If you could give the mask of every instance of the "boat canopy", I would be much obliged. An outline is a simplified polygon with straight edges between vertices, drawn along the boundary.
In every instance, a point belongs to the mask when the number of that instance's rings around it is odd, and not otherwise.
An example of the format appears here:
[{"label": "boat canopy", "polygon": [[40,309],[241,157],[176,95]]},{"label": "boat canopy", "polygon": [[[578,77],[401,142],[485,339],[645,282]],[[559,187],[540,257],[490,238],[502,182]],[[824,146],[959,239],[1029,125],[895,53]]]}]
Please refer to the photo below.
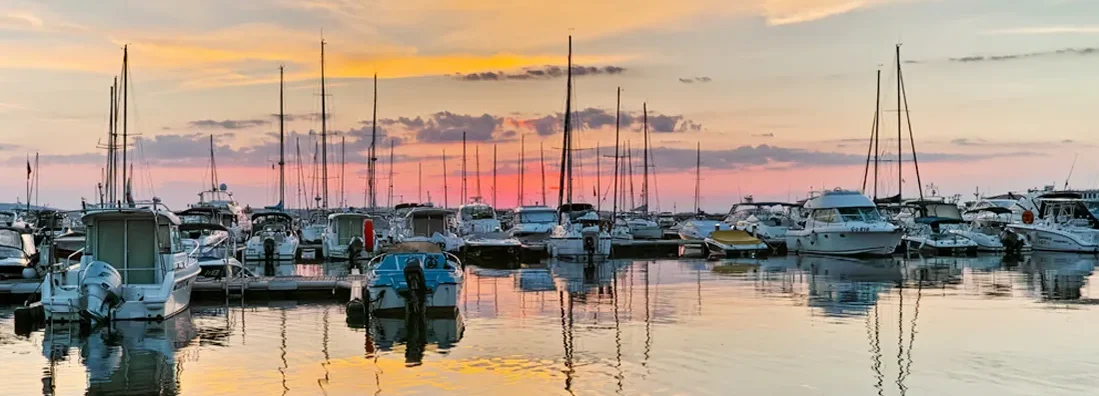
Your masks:
[{"label": "boat canopy", "polygon": [[269,212],[259,212],[255,213],[251,216],[252,222],[258,222],[258,220],[279,219],[289,222],[293,222],[293,217],[286,212],[276,211],[271,211]]},{"label": "boat canopy", "polygon": [[571,203],[567,204],[564,204],[558,207],[558,211],[563,213],[578,212],[593,210],[594,208],[592,204],[586,203]]},{"label": "boat canopy", "polygon": [[[1099,201],[1067,198],[1055,198],[1053,199],[1042,199],[1040,210],[1038,215],[1044,218],[1049,215],[1055,216],[1053,220],[1060,220],[1063,214],[1073,219],[1086,219],[1092,228],[1099,228],[1099,220],[1096,216],[1099,211]],[[1072,209],[1060,213],[1056,212],[1053,208],[1067,208]]]},{"label": "boat canopy", "polygon": [[460,206],[459,210],[462,220],[466,221],[471,220],[486,220],[495,219],[496,213],[492,207],[486,204],[477,203]]},{"label": "boat canopy", "polygon": [[989,207],[985,207],[973,209],[966,211],[966,214],[975,214],[985,212],[997,214],[1008,214],[1014,212],[1010,209],[1005,207],[995,206],[991,206]]},{"label": "boat canopy", "polygon": [[82,220],[87,226],[87,235],[84,255],[109,264],[119,271],[125,284],[158,284],[169,269],[170,263],[161,259],[160,254],[171,254],[183,252],[178,217],[170,211],[150,208],[112,208],[87,213]]},{"label": "boat canopy", "polygon": [[805,208],[810,209],[835,208],[858,207],[874,207],[876,204],[864,195],[856,191],[840,190],[835,190],[826,192],[820,196],[811,199],[805,203]]},{"label": "boat canopy", "polygon": [[905,204],[910,207],[915,208],[918,212],[919,217],[949,219],[962,221],[962,216],[957,205],[946,203],[942,201],[910,201]]},{"label": "boat canopy", "polygon": [[445,234],[447,230],[447,222],[449,217],[453,216],[453,212],[447,209],[435,208],[418,208],[406,214],[406,224],[414,236],[425,237],[431,237],[436,233]]}]

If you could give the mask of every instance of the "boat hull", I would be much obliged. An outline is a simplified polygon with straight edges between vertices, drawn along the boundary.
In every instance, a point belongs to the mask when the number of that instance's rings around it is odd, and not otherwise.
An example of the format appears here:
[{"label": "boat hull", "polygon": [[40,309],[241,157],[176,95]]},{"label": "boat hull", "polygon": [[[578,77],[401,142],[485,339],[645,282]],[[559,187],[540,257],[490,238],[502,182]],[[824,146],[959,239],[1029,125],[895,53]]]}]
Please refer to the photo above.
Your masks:
[{"label": "boat hull", "polygon": [[1013,224],[1008,227],[1025,238],[1030,244],[1033,250],[1038,251],[1068,252],[1079,253],[1099,253],[1099,230],[1088,230],[1084,233],[1076,233],[1061,229],[1047,228],[1023,224]]},{"label": "boat hull", "polygon": [[556,238],[550,238],[548,245],[551,257],[567,260],[581,261],[585,261],[590,258],[593,261],[604,261],[610,258],[612,241],[610,237],[604,233],[600,235],[594,250],[590,251],[584,247],[584,237]]},{"label": "boat hull", "polygon": [[705,246],[711,255],[715,255],[733,258],[734,257],[759,257],[767,255],[772,249],[766,244],[761,242],[756,244],[726,244],[711,238],[704,239]]},{"label": "boat hull", "polygon": [[[277,261],[293,260],[296,258],[298,249],[298,241],[296,240],[285,240],[281,242],[276,242],[271,259]],[[245,248],[244,255],[245,261],[262,261],[267,259],[267,256],[263,240],[256,241],[255,239],[249,241]]]},{"label": "boat hull", "polygon": [[901,241],[902,234],[897,231],[882,231],[860,232],[847,230],[825,231],[791,230],[786,233],[787,248],[792,252],[832,255],[855,256],[860,255],[883,256],[891,255]]},{"label": "boat hull", "polygon": [[[379,315],[405,313],[407,302],[393,286],[369,286],[368,291],[374,313]],[[458,298],[461,294],[462,284],[458,283],[446,283],[438,285],[426,298],[425,307],[428,311],[442,314],[451,313],[456,313],[458,308]]]}]

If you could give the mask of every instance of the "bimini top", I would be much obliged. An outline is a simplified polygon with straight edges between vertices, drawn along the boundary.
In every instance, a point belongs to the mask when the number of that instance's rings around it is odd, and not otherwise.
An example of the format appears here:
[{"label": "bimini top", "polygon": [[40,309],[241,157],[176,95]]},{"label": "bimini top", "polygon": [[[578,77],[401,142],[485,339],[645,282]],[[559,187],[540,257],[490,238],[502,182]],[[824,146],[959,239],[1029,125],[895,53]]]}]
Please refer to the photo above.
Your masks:
[{"label": "bimini top", "polygon": [[859,192],[846,190],[835,190],[826,192],[821,195],[810,200],[805,203],[805,208],[810,209],[835,208],[860,207],[875,207],[874,201]]},{"label": "bimini top", "polygon": [[105,218],[138,218],[145,217],[152,218],[155,216],[172,224],[177,225],[181,223],[179,218],[175,214],[168,210],[159,208],[155,209],[151,208],[110,208],[104,209],[89,210],[81,219],[83,223],[87,224],[94,220]]},{"label": "bimini top", "polygon": [[405,217],[421,217],[440,216],[453,215],[453,211],[448,209],[429,207],[417,207],[408,213]]},{"label": "bimini top", "polygon": [[570,203],[559,206],[558,211],[566,213],[571,212],[577,212],[593,210],[594,208],[592,204],[586,203]]},{"label": "bimini top", "polygon": [[995,206],[986,207],[973,209],[966,211],[966,214],[974,214],[978,213],[987,212],[997,214],[1008,214],[1014,212],[1010,209],[1005,207]]}]

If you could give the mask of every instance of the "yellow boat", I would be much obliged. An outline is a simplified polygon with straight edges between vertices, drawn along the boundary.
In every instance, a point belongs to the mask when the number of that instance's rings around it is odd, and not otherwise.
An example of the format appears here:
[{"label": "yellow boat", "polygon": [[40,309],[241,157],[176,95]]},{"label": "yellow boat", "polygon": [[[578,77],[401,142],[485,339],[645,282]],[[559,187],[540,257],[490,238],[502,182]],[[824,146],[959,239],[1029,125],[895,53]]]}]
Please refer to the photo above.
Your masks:
[{"label": "yellow boat", "polygon": [[711,233],[709,237],[704,240],[705,244],[710,253],[717,255],[722,255],[728,257],[737,257],[756,256],[769,253],[771,249],[766,243],[744,231],[740,230],[718,230]]}]

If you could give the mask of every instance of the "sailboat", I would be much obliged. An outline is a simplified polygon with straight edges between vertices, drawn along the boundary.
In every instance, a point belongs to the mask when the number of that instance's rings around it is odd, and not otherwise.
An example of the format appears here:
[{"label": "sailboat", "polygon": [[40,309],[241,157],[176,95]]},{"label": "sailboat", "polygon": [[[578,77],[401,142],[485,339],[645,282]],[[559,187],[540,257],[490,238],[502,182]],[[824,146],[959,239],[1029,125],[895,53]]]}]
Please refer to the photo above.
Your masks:
[{"label": "sailboat", "polygon": [[571,107],[572,93],[572,37],[569,35],[569,42],[566,102],[564,117],[562,156],[559,188],[559,223],[551,233],[548,244],[551,256],[557,258],[583,260],[590,262],[607,260],[610,256],[612,241],[610,234],[601,227],[602,220],[592,204],[572,201],[572,170],[573,166],[572,153],[572,111]]},{"label": "sailboat", "polygon": [[[86,244],[79,264],[65,267],[60,265],[51,269],[44,279],[40,289],[40,297],[48,321],[81,321],[102,322],[112,320],[161,320],[183,312],[189,305],[192,286],[200,270],[196,259],[185,251],[181,242],[178,217],[156,199],[148,203],[133,201],[128,179],[123,176],[127,183],[125,205],[113,203],[88,208],[82,219],[87,231]],[[127,165],[126,154],[126,115],[128,89],[123,89],[123,175]],[[127,88],[128,76],[128,48],[124,46],[122,86]]]},{"label": "sailboat", "polygon": [[251,224],[243,209],[233,197],[233,193],[229,190],[226,184],[218,182],[216,163],[214,152],[214,142],[213,135],[209,135],[210,155],[211,183],[209,189],[198,193],[199,199],[197,203],[188,206],[193,209],[206,209],[214,212],[214,221],[223,225],[228,229],[233,240],[239,243],[243,243],[251,232]]},{"label": "sailboat", "polygon": [[253,260],[266,260],[270,261],[293,260],[296,256],[299,244],[295,222],[291,214],[284,210],[285,200],[285,181],[284,124],[283,87],[283,74],[284,68],[280,66],[280,72],[279,151],[279,200],[276,205],[268,207],[263,211],[252,215],[251,220],[253,231],[245,246],[244,259],[248,261]]},{"label": "sailboat", "polygon": [[[328,207],[327,168],[327,117],[324,48],[326,44],[322,38],[321,45],[321,134],[322,141],[319,151],[315,144],[314,155],[314,177],[316,177],[317,154],[321,155],[321,192],[313,197],[318,205],[308,212],[301,225],[301,242],[310,245],[322,245],[325,231],[327,228],[329,211]],[[324,257],[316,257],[318,249],[302,247],[301,252],[302,259],[319,259]]]}]

